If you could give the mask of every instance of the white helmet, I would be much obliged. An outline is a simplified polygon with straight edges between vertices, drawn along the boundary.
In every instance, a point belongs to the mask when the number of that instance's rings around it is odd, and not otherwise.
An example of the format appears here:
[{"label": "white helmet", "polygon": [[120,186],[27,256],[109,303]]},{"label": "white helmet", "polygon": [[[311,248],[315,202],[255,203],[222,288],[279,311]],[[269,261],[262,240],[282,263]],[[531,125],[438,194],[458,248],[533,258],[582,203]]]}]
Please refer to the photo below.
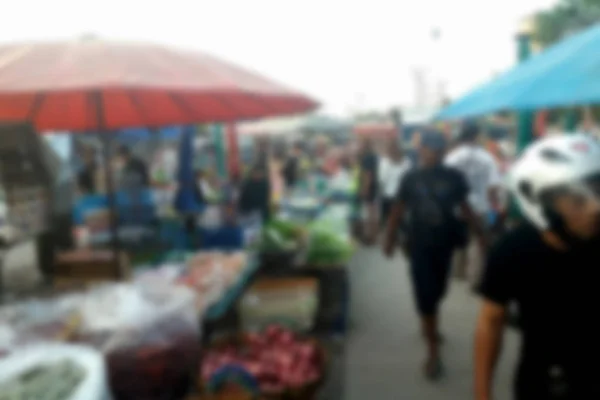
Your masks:
[{"label": "white helmet", "polygon": [[584,195],[595,195],[584,183],[585,179],[600,173],[600,143],[595,139],[583,134],[565,134],[546,138],[534,142],[515,163],[510,172],[509,185],[511,191],[515,197],[519,207],[526,218],[537,227],[541,229],[547,229],[551,227],[541,196],[545,192],[552,189],[568,188]]}]

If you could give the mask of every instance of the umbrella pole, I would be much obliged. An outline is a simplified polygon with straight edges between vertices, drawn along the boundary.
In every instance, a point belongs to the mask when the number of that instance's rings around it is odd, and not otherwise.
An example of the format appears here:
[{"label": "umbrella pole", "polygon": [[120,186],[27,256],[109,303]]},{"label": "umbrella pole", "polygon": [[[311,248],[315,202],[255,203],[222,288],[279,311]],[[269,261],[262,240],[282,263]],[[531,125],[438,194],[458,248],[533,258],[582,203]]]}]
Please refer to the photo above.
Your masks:
[{"label": "umbrella pole", "polygon": [[111,165],[111,151],[110,146],[112,142],[109,137],[104,118],[104,109],[102,99],[102,95],[99,91],[93,93],[92,97],[96,112],[96,124],[98,128],[98,133],[101,137],[103,145],[103,154],[106,184],[106,193],[108,200],[110,219],[110,246],[113,251],[115,259],[116,277],[122,277],[121,270],[120,259],[121,243],[118,234],[118,211],[116,201],[116,197],[114,181]]}]

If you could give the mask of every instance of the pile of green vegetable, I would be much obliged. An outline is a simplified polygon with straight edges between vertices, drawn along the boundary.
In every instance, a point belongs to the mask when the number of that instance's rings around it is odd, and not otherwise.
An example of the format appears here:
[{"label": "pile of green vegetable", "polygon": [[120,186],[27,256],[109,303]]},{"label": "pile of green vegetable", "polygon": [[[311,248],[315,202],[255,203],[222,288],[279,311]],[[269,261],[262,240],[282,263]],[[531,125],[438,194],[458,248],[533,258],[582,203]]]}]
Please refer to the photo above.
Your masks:
[{"label": "pile of green vegetable", "polygon": [[259,243],[259,251],[268,253],[269,252],[292,252],[300,249],[303,239],[305,236],[305,230],[298,224],[290,221],[279,219],[272,219],[263,229],[261,239]]},{"label": "pile of green vegetable", "polygon": [[307,263],[311,265],[328,265],[333,266],[346,264],[354,253],[354,247],[351,238],[345,230],[339,230],[340,225],[331,220],[321,220],[314,223],[309,227]]}]

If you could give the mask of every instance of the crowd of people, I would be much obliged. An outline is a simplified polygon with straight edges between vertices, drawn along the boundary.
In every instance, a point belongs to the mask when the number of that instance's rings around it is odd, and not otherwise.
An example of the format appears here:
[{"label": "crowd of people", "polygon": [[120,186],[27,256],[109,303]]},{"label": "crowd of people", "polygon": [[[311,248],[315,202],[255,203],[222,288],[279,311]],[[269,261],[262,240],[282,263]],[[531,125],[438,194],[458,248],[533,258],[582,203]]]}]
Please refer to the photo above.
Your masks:
[{"label": "crowd of people", "polygon": [[[443,337],[439,325],[441,304],[452,275],[465,280],[483,299],[475,336],[475,395],[478,400],[491,400],[494,365],[500,354],[502,335],[514,304],[518,310],[518,324],[523,340],[515,387],[515,399],[565,399],[600,398],[600,387],[597,383],[600,329],[594,318],[598,302],[595,295],[600,270],[592,266],[600,257],[600,146],[596,140],[582,135],[555,136],[537,141],[510,167],[511,182],[504,177],[507,170],[483,144],[481,130],[476,123],[465,122],[454,140],[434,129],[426,129],[414,135],[412,147],[403,149],[396,137],[377,142],[367,138],[336,146],[321,138],[313,143],[299,142],[276,149],[262,141],[256,146],[254,162],[242,173],[231,178],[231,198],[239,215],[258,213],[264,221],[269,219],[275,203],[284,195],[301,187],[315,194],[322,187],[343,189],[353,197],[359,237],[366,247],[380,243],[385,256],[392,258],[400,249],[407,258],[416,308],[426,346],[423,374],[430,380],[436,380],[444,374],[441,348]],[[135,176],[137,184],[148,183],[147,167],[123,147],[118,158],[124,176]],[[96,169],[92,154],[85,153],[78,184],[83,191],[94,191],[93,175]],[[204,201],[219,185],[202,171],[198,175],[197,199]],[[521,214],[516,225],[508,229],[508,192],[512,193]]]},{"label": "crowd of people", "polygon": [[[476,123],[463,123],[454,144],[445,135],[432,129],[420,132],[413,148],[403,152],[396,140],[387,141],[379,150],[372,140],[363,140],[359,152],[347,152],[347,162],[335,163],[332,171],[354,170],[357,204],[360,210],[361,237],[367,245],[375,244],[384,226],[381,244],[386,255],[391,258],[401,248],[407,257],[416,307],[426,345],[424,375],[432,381],[440,378],[444,371],[441,348],[443,341],[439,323],[440,308],[453,268],[457,277],[467,279],[471,287],[483,300],[475,332],[474,391],[476,400],[493,399],[493,371],[501,351],[502,336],[511,314],[517,309],[516,326],[522,337],[518,367],[515,376],[514,395],[515,399],[571,399],[600,398],[600,387],[597,383],[600,328],[594,319],[598,303],[594,289],[600,277],[600,270],[592,266],[600,257],[600,143],[589,135],[567,134],[541,139],[529,147],[510,167],[510,179],[504,176],[507,170],[482,144],[481,131]],[[508,191],[512,195],[520,215],[509,219]]]}]

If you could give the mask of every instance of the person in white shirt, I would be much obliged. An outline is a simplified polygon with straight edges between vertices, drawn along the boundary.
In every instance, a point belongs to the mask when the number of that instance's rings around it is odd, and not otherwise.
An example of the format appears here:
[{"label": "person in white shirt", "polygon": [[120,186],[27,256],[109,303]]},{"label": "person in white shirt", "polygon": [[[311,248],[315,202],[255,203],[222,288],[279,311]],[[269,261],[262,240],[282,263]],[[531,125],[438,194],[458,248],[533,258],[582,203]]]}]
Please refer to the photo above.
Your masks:
[{"label": "person in white shirt", "polygon": [[[491,222],[492,218],[498,218],[501,214],[499,198],[499,191],[501,184],[501,176],[498,165],[493,156],[479,143],[480,129],[475,123],[467,122],[462,126],[459,138],[459,144],[445,157],[445,164],[455,168],[464,174],[470,189],[469,202],[472,208],[484,224]],[[467,278],[474,287],[478,284],[481,268],[482,255],[473,240],[469,240],[465,248],[458,251],[455,267],[455,274],[460,278]]]},{"label": "person in white shirt", "polygon": [[385,156],[381,157],[378,167],[378,181],[380,189],[381,199],[381,222],[386,226],[391,209],[399,189],[402,178],[412,165],[411,161],[403,154],[402,150],[396,140],[391,140],[387,148],[388,152]]}]

